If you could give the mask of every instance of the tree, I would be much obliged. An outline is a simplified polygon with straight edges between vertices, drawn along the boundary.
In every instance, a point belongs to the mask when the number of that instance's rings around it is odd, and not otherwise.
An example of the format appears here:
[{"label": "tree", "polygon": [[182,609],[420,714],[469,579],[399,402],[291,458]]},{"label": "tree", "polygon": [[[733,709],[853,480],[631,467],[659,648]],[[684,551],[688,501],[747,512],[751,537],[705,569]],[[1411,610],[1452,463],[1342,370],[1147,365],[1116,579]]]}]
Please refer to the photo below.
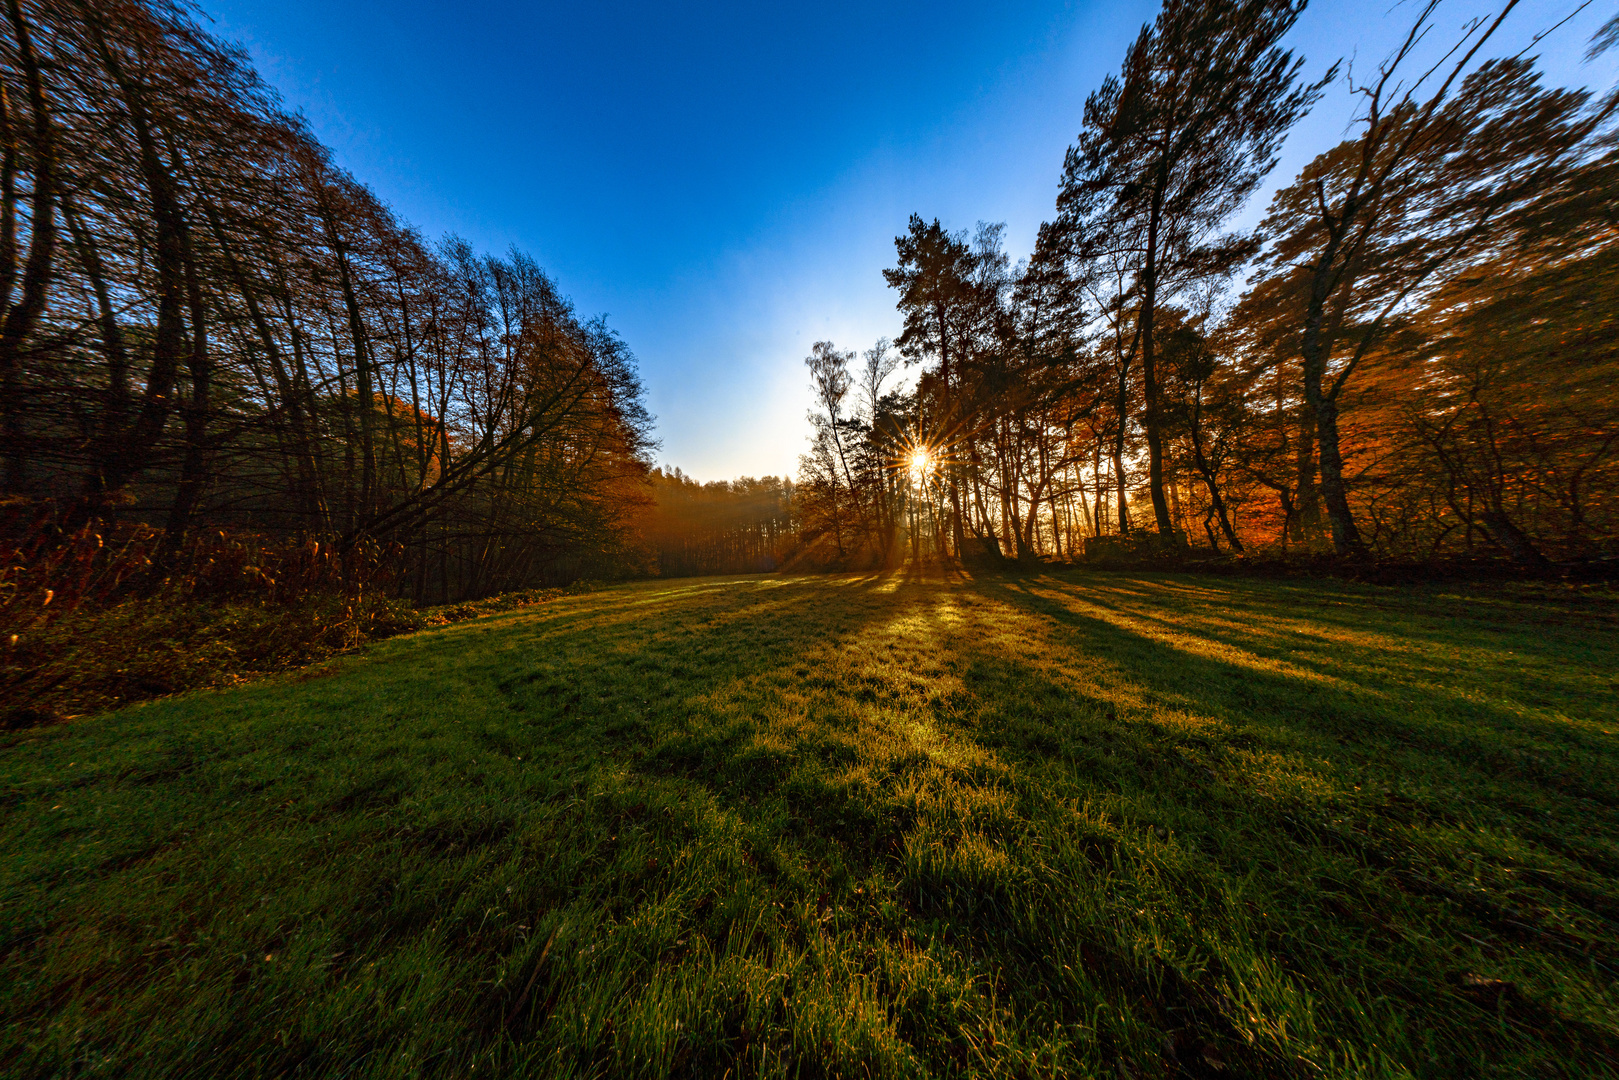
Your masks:
[{"label": "tree", "polygon": [[863,514],[844,442],[845,429],[849,424],[842,415],[842,405],[853,385],[848,365],[855,355],[852,351],[840,351],[829,341],[814,342],[811,355],[804,360],[811,374],[813,388],[822,411],[809,417],[827,446],[834,520],[839,554],[844,555],[841,518],[837,511],[839,469],[848,493],[848,497],[857,514]]},{"label": "tree", "polygon": [[1167,0],[1152,28],[1144,27],[1127,55],[1121,76],[1111,76],[1086,100],[1083,131],[1066,156],[1058,203],[1058,226],[1075,260],[1129,272],[1116,294],[1115,311],[1133,305],[1136,326],[1127,348],[1121,348],[1121,382],[1137,349],[1141,358],[1150,496],[1159,533],[1173,533],[1163,478],[1163,421],[1154,329],[1159,304],[1190,283],[1211,273],[1228,272],[1252,250],[1244,238],[1217,236],[1221,223],[1248,198],[1274,164],[1282,137],[1319,94],[1319,87],[1299,84],[1302,61],[1276,45],[1303,9],[1302,0]]},{"label": "tree", "polygon": [[158,562],[172,560],[197,528],[234,527],[345,550],[383,540],[403,545],[399,567],[418,599],[465,596],[584,572],[639,565],[632,520],[644,499],[651,425],[630,351],[601,321],[580,319],[532,259],[481,257],[457,241],[431,249],[354,178],[339,170],[300,120],[288,116],[240,51],[200,30],[188,8],[162,0],[15,0],[0,21],[0,441],[7,501],[60,507],[58,520],[113,529],[158,521],[166,528]]},{"label": "tree", "polygon": [[[1211,387],[1220,371],[1216,355],[1202,329],[1182,312],[1166,310],[1159,325],[1160,353],[1165,365],[1166,424],[1184,431],[1193,467],[1203,481],[1209,497],[1209,515],[1217,521],[1229,547],[1238,553],[1245,549],[1233,526],[1219,474],[1228,450],[1232,425],[1219,423],[1223,419],[1235,419],[1239,425],[1246,418],[1238,412],[1233,416],[1232,403],[1217,396],[1211,403]],[[1210,533],[1211,546],[1219,547]]]},{"label": "tree", "polygon": [[[904,329],[896,344],[909,362],[937,357],[940,383],[941,412],[936,421],[937,451],[950,459],[965,440],[964,419],[959,413],[957,395],[961,367],[973,332],[973,319],[980,309],[975,283],[979,260],[964,236],[947,232],[937,219],[927,224],[916,213],[910,216],[907,234],[895,238],[897,265],[882,272],[889,286],[900,291],[897,306],[905,316]],[[959,469],[953,460],[947,476],[952,512],[950,528],[958,556],[965,546]]]},{"label": "tree", "polygon": [[1615,450],[1619,448],[1619,370],[1614,347],[1619,341],[1619,224],[1613,208],[1619,189],[1619,156],[1610,151],[1570,171],[1562,182],[1547,188],[1503,225],[1488,257],[1449,279],[1414,317],[1410,379],[1426,391],[1403,402],[1402,415],[1420,446],[1431,452],[1444,502],[1454,515],[1453,522],[1528,566],[1547,566],[1549,553],[1566,558],[1599,556],[1615,542]]},{"label": "tree", "polygon": [[885,336],[863,353],[864,364],[859,375],[867,420],[866,437],[860,444],[860,470],[865,488],[870,489],[882,563],[886,566],[890,563],[897,522],[899,487],[896,482],[898,449],[903,439],[903,428],[893,423],[893,414],[885,405],[884,384],[899,368],[902,359]]},{"label": "tree", "polygon": [[700,484],[675,468],[653,470],[651,477],[655,506],[647,529],[658,557],[658,573],[665,577],[727,573],[754,573],[774,571],[792,557],[800,535],[795,484],[773,476]]},{"label": "tree", "polygon": [[[4,85],[0,85],[0,236],[0,434],[5,440],[6,465],[5,482],[9,491],[20,491],[26,487],[25,456],[20,410],[21,350],[23,343],[36,329],[44,310],[53,268],[58,230],[56,213],[59,191],[57,137],[30,26],[17,0],[9,0],[7,10],[14,41],[15,70],[22,71],[29,120],[26,126]],[[19,272],[17,176],[26,168],[32,173],[29,193],[28,252]]]},{"label": "tree", "polygon": [[1432,0],[1420,12],[1401,47],[1381,65],[1372,84],[1354,88],[1364,101],[1359,135],[1317,158],[1292,185],[1277,193],[1263,231],[1278,238],[1266,265],[1295,280],[1304,397],[1315,424],[1322,490],[1335,548],[1343,555],[1363,555],[1367,549],[1349,505],[1339,427],[1341,396],[1352,375],[1444,271],[1464,263],[1486,244],[1497,221],[1562,173],[1605,119],[1606,110],[1583,111],[1588,93],[1542,89],[1528,60],[1492,61],[1470,72],[1469,65],[1517,3],[1511,0],[1488,22],[1473,24],[1451,54],[1460,53],[1426,101],[1417,96],[1427,76],[1403,85],[1396,79],[1428,27],[1438,0]]},{"label": "tree", "polygon": [[[858,495],[882,521],[881,436],[904,431],[947,453],[942,478],[911,503],[916,550],[931,521],[941,555],[963,557],[993,538],[1022,557],[1073,556],[1089,537],[1138,529],[1149,496],[1155,526],[1194,530],[1199,514],[1209,547],[1239,553],[1322,541],[1324,507],[1336,551],[1424,559],[1472,551],[1477,541],[1525,564],[1611,554],[1619,521],[1612,297],[1619,233],[1610,117],[1617,99],[1541,87],[1530,60],[1474,61],[1500,18],[1471,25],[1440,65],[1405,82],[1395,73],[1431,20],[1432,5],[1371,87],[1349,83],[1365,104],[1355,136],[1319,157],[1275,198],[1260,234],[1224,235],[1225,218],[1269,169],[1284,130],[1326,84],[1301,85],[1298,62],[1274,43],[1299,5],[1171,2],[1137,42],[1124,69],[1088,101],[1085,131],[1069,154],[1063,202],[1028,262],[1010,270],[995,225],[954,234],[913,214],[887,277],[906,319],[901,354],[925,365],[905,408],[821,428],[804,487],[805,519],[827,522],[827,497]],[[1262,252],[1239,303],[1226,307],[1224,290],[1257,249]]]}]

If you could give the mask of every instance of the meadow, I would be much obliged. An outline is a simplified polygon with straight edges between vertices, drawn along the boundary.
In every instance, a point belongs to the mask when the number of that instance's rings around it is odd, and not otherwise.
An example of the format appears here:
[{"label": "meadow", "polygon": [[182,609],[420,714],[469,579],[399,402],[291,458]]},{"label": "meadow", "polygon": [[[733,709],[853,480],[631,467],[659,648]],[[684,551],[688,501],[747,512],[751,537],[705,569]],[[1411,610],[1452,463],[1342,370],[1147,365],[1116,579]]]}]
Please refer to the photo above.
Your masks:
[{"label": "meadow", "polygon": [[5,736],[0,759],[0,1073],[9,1076],[1491,1077],[1619,1075],[1619,600],[1610,586],[1370,585],[1068,571],[962,579],[920,575],[706,578],[627,584],[399,637],[293,674]]}]

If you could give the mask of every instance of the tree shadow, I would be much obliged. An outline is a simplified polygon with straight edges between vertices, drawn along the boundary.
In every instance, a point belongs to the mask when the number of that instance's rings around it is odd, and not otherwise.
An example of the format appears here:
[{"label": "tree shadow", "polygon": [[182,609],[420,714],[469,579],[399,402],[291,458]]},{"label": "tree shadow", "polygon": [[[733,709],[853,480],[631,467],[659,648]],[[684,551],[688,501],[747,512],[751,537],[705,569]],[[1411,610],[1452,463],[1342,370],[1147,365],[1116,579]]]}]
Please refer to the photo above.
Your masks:
[{"label": "tree shadow", "polygon": [[[1119,600],[1120,588],[1045,579],[985,583],[984,590],[1069,629],[1074,650],[1089,643],[1144,654],[1138,667],[1152,693],[1236,722],[1265,723],[1285,715],[1289,731],[1306,731],[1330,743],[1384,741],[1445,758],[1473,779],[1526,784],[1545,796],[1589,800],[1610,809],[1619,806],[1619,763],[1604,737],[1558,719],[1528,715],[1447,685],[1456,680],[1456,670],[1413,657],[1410,649],[1392,655],[1390,645],[1405,636],[1404,626],[1352,624],[1349,628],[1375,639],[1368,643],[1336,640],[1309,654],[1296,647],[1289,629],[1267,632],[1259,624],[1267,617],[1279,621],[1303,618],[1286,596],[1268,604],[1249,597],[1245,621],[1177,613],[1165,603],[1144,611],[1139,602],[1153,600],[1151,591],[1133,590],[1134,604]],[[1480,641],[1474,649],[1499,655],[1521,650],[1521,640],[1512,641],[1513,649]],[[1555,642],[1537,645],[1549,668],[1557,655]],[[1595,693],[1587,695],[1592,712],[1601,708]]]},{"label": "tree shadow", "polygon": [[[438,1007],[466,1021],[475,1047],[546,1037],[548,1018],[593,992],[637,1001],[691,949],[777,977],[837,935],[847,977],[886,988],[885,1009],[914,1026],[922,1007],[900,993],[894,972],[919,963],[966,981],[938,1033],[910,1035],[917,1058],[935,1073],[958,1069],[949,1028],[1005,1013],[1004,1039],[1056,1024],[1089,1031],[1086,1054],[1164,1053],[1167,1069],[1196,1075],[1216,1044],[1233,1071],[1268,1075],[1297,1066],[1236,1029],[1247,1005],[1231,997],[1266,969],[1308,994],[1336,1040],[1362,1047],[1409,1024],[1455,1044],[1440,1056],[1459,1069],[1526,1028],[1567,1053],[1613,1057],[1616,1042],[1514,973],[1545,965],[1614,964],[1614,915],[1610,758],[1591,745],[1583,776],[1514,755],[1515,745],[1585,751],[1590,741],[1478,700],[1443,698],[1434,717],[1406,716],[1399,698],[1327,663],[1256,654],[1257,623],[1292,602],[1248,594],[1235,615],[1176,615],[1175,604],[1219,604],[1222,593],[1199,581],[1070,581],[1041,574],[951,578],[901,569],[881,574],[649,582],[384,643],[337,677],[160,704],[131,714],[125,764],[133,777],[183,743],[194,767],[128,787],[129,798],[171,803],[172,836],[138,836],[167,863],[77,868],[75,901],[164,873],[182,930],[203,917],[212,895],[272,892],[333,928],[327,954],[385,956],[432,927],[449,951],[437,962],[482,985],[490,968],[514,965],[509,981]],[[307,852],[267,885],[252,867],[170,859],[228,834],[230,844]],[[93,742],[93,730],[44,740],[30,777],[46,777]],[[1503,964],[1525,989],[1498,990],[1457,965]],[[42,893],[78,855],[66,849],[29,870]],[[787,1040],[776,1048],[814,1073],[833,1059]],[[113,952],[61,978],[117,979]],[[256,992],[243,988],[221,1014],[243,1025]],[[564,934],[570,959],[545,959],[541,931]],[[40,941],[71,930],[75,907],[65,905]],[[712,1002],[743,1042],[755,1024]],[[149,931],[131,926],[108,939],[138,949]],[[291,1063],[287,1050],[263,1044],[265,1069]],[[40,983],[39,1009],[70,982]],[[244,952],[228,931],[212,949]]]}]

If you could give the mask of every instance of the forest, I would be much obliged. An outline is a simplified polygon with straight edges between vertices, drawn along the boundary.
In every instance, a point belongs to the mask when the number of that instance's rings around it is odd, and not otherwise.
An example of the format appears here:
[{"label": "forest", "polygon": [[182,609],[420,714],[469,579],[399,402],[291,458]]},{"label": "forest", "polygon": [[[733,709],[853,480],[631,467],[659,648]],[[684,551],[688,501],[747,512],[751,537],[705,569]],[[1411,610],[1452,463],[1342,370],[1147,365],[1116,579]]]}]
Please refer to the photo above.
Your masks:
[{"label": "forest", "polygon": [[346,171],[256,73],[243,51],[206,33],[189,6],[164,2],[16,3],[7,6],[0,83],[0,525],[8,557],[0,577],[0,628],[11,644],[0,667],[15,724],[75,708],[184,687],[231,671],[272,669],[417,623],[413,609],[656,569],[640,533],[650,507],[652,430],[633,353],[603,318],[584,318],[529,255],[480,253],[454,235],[430,244]]},{"label": "forest", "polygon": [[[180,567],[199,536],[241,535],[272,549],[318,544],[338,558],[371,545],[391,549],[389,589],[420,606],[587,578],[896,565],[910,558],[1073,561],[1184,552],[1429,561],[1473,556],[1535,567],[1613,557],[1619,404],[1614,358],[1614,95],[1543,86],[1532,56],[1490,58],[1491,37],[1515,4],[1468,28],[1434,70],[1415,70],[1412,50],[1435,31],[1433,1],[1416,11],[1404,46],[1365,77],[1335,67],[1313,83],[1281,44],[1303,3],[1169,3],[1090,98],[1033,252],[1013,264],[996,224],[960,232],[913,214],[886,273],[904,332],[861,353],[818,341],[806,361],[816,406],[799,476],[696,485],[672,466],[653,470],[655,442],[633,353],[604,319],[582,317],[530,256],[480,254],[454,235],[430,244],[341,168],[235,49],[204,32],[183,6],[87,1],[8,8],[0,173],[0,433],[7,535],[26,553],[86,530],[131,541],[160,573]],[[1354,128],[1275,193],[1257,228],[1227,226],[1266,181],[1289,130],[1328,93],[1353,96]]]},{"label": "forest", "polygon": [[[1013,265],[996,224],[958,232],[913,214],[886,275],[904,319],[897,362],[921,367],[914,391],[881,392],[897,364],[884,341],[862,356],[819,342],[808,361],[820,409],[797,487],[804,529],[844,565],[891,565],[903,543],[950,560],[1161,557],[1178,551],[1396,561],[1501,560],[1530,569],[1613,559],[1619,519],[1619,367],[1615,367],[1615,95],[1544,86],[1531,56],[1486,57],[1511,2],[1456,40],[1437,67],[1422,71],[1412,51],[1436,30],[1434,2],[1417,8],[1403,46],[1372,72],[1304,80],[1302,59],[1280,45],[1304,4],[1169,2],[1131,46],[1120,69],[1086,100],[1082,132],[1066,154],[1053,217],[1041,227],[1035,250]],[[1327,93],[1353,94],[1358,117],[1347,137],[1278,189],[1256,229],[1226,227],[1266,180],[1288,131]]]},{"label": "forest", "polygon": [[454,236],[430,245],[341,169],[298,118],[288,115],[239,50],[213,39],[179,5],[96,2],[10,6],[4,60],[0,233],[0,378],[6,501],[15,520],[46,513],[67,534],[89,523],[154,529],[153,558],[173,565],[195,533],[224,529],[349,551],[362,542],[398,545],[397,586],[414,599],[447,601],[572,576],[627,558],[624,523],[643,505],[651,425],[629,349],[603,321],[581,318],[529,256],[479,254]]},{"label": "forest", "polygon": [[[797,473],[700,480],[663,457],[650,405],[662,384],[606,316],[586,314],[532,254],[422,236],[184,0],[0,0],[0,887],[0,1075],[22,1077],[648,1077],[1412,1080],[1619,1077],[1619,341],[1619,90],[1554,86],[1535,49],[1571,21],[1507,0],[1457,26],[1439,0],[1344,12],[1399,25],[1379,63],[1301,56],[1302,0],[1162,0],[1084,100],[1029,252],[1013,253],[1005,224],[959,228],[924,210],[880,227],[869,285],[893,323],[869,347],[810,333],[788,358],[811,403]],[[672,88],[700,66],[658,18],[702,24],[704,6],[646,6],[659,55],[576,35],[588,79],[632,85],[636,120],[696,139]],[[1291,181],[1278,164],[1305,118],[1332,107],[1353,118]],[[761,40],[831,71],[796,9]],[[1590,17],[1577,44],[1592,59],[1619,45],[1619,22]],[[445,9],[416,28],[454,70]],[[645,181],[682,195],[676,163],[648,160]],[[591,150],[645,133],[591,129]],[[780,103],[762,77],[731,91]],[[657,261],[642,229],[630,259]]]},{"label": "forest", "polygon": [[[0,534],[8,551],[0,592],[5,679],[19,701],[114,667],[123,686],[184,686],[174,654],[129,658],[129,641],[172,641],[184,653],[212,633],[235,665],[276,667],[418,623],[425,609],[587,581],[729,573],[1060,564],[1486,568],[1541,575],[1611,565],[1619,522],[1619,369],[1615,368],[1616,94],[1544,86],[1533,55],[1494,56],[1491,42],[1516,2],[1465,26],[1434,67],[1419,47],[1440,33],[1437,0],[1412,11],[1403,45],[1371,70],[1334,65],[1313,81],[1284,39],[1305,7],[1299,0],[1169,1],[1087,100],[1033,251],[1013,263],[1001,224],[960,231],[913,213],[883,274],[903,329],[861,351],[819,340],[805,359],[812,434],[796,475],[702,482],[661,464],[635,356],[605,318],[582,316],[530,255],[482,253],[452,234],[430,243],[345,170],[236,48],[207,33],[190,8],[161,1],[15,2],[0,49]],[[1277,188],[1252,228],[1230,225],[1268,182],[1290,130],[1332,94],[1354,105],[1346,136]],[[1615,42],[1612,24],[1589,45],[1596,56]],[[63,642],[106,646],[67,660]]]}]

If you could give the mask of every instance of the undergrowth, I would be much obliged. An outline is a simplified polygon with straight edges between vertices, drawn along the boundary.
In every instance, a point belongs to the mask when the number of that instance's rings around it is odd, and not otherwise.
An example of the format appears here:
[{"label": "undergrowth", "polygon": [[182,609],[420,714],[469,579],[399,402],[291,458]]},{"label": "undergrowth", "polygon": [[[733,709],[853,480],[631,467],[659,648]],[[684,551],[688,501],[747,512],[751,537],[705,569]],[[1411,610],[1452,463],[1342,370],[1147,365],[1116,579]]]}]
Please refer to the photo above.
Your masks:
[{"label": "undergrowth", "polygon": [[567,589],[532,590],[435,608],[417,609],[395,596],[390,568],[396,552],[385,545],[361,544],[341,553],[322,543],[275,540],[250,534],[202,533],[167,551],[159,529],[91,523],[70,530],[58,526],[49,509],[24,508],[33,520],[0,520],[0,534],[21,537],[0,551],[0,731],[40,726],[179,691],[226,685],[308,664],[396,634],[526,605],[567,594]]}]

